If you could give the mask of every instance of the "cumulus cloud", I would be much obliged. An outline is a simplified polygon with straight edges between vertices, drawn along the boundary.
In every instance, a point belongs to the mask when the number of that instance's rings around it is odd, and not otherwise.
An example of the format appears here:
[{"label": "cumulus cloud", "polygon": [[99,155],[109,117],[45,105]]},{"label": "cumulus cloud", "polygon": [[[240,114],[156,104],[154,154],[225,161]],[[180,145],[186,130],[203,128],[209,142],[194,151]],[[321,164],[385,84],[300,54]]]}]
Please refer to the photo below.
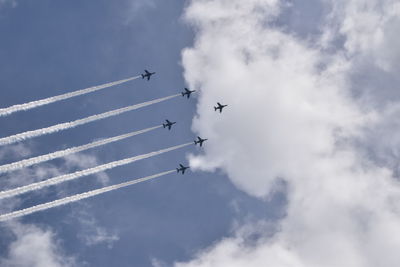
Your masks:
[{"label": "cumulus cloud", "polygon": [[[383,108],[369,103],[380,101],[365,101],[365,94],[356,95],[353,90],[359,86],[355,69],[362,71],[374,64],[374,68],[395,77],[399,53],[396,43],[400,39],[392,34],[399,18],[395,1],[323,1],[331,9],[320,37],[320,42],[311,43],[283,28],[274,25],[286,3],[276,0],[225,1],[193,0],[185,12],[186,20],[195,28],[196,36],[194,46],[183,51],[183,65],[185,69],[185,78],[189,86],[200,91],[197,114],[193,122],[193,131],[210,139],[202,155],[191,155],[190,160],[191,168],[211,171],[218,169],[224,171],[237,187],[256,197],[265,198],[280,188],[281,180],[285,181],[288,201],[283,219],[275,223],[274,234],[259,225],[245,226],[252,233],[259,233],[260,237],[254,242],[248,242],[248,235],[239,230],[234,236],[220,241],[196,255],[191,262],[175,264],[181,266],[325,266],[397,266],[400,258],[396,251],[400,246],[400,232],[397,227],[400,222],[400,188],[397,180],[393,179],[393,164],[378,164],[373,155],[368,155],[368,148],[383,147],[370,142],[393,144],[390,140],[397,123],[386,119],[385,114],[397,114],[397,102]],[[212,107],[217,101],[229,104],[222,114],[215,113]],[[378,138],[380,125],[385,125],[386,140]],[[396,159],[382,151],[382,163]],[[387,84],[392,90],[397,84]],[[376,94],[368,94],[368,98],[374,98]],[[385,53],[379,53],[380,49],[386,49]],[[326,46],[337,46],[333,50]],[[342,38],[344,43],[336,42]]]},{"label": "cumulus cloud", "polygon": [[400,67],[400,40],[397,35],[400,29],[400,2],[393,0],[379,0],[365,1],[361,0],[341,1],[332,1],[333,9],[331,15],[332,16],[331,25],[337,25],[331,29],[339,31],[337,32],[346,38],[344,44],[347,53],[352,56],[362,55],[364,60],[370,60],[376,63],[378,66],[386,71],[392,71]]},{"label": "cumulus cloud", "polygon": [[33,225],[27,225],[16,223],[9,225],[8,229],[12,232],[16,239],[10,244],[6,258],[0,259],[0,265],[6,267],[24,266],[41,267],[69,267],[76,266],[73,258],[65,255],[60,247],[59,241],[54,233],[48,229],[42,229]]},{"label": "cumulus cloud", "polygon": [[[318,51],[309,48],[299,40],[276,29],[263,27],[265,22],[273,19],[278,7],[277,1],[247,1],[244,8],[239,2],[230,4],[220,0],[221,7],[213,7],[217,1],[195,1],[187,12],[187,16],[193,20],[200,30],[194,49],[188,49],[183,52],[183,61],[185,68],[185,76],[190,86],[201,91],[198,107],[198,114],[193,123],[193,129],[201,135],[210,138],[209,145],[205,146],[206,157],[192,157],[192,166],[204,169],[222,167],[239,187],[254,195],[261,196],[266,195],[279,177],[311,172],[301,166],[312,164],[316,160],[334,153],[337,136],[344,137],[356,133],[358,125],[367,119],[351,102],[345,90],[345,82],[341,74],[347,69],[347,64],[341,59],[324,58]],[[218,101],[231,105],[221,114],[216,114],[212,107]],[[202,12],[205,10],[224,9],[223,2],[228,6],[225,14],[217,11]],[[231,11],[228,7],[237,8],[237,12]],[[266,18],[261,16],[266,11]]]},{"label": "cumulus cloud", "polygon": [[352,89],[354,93],[365,106],[373,106],[374,108],[383,109],[388,105],[392,105],[394,101],[398,102],[400,98],[396,87],[392,85],[400,83],[400,76],[394,75],[400,71],[400,41],[397,34],[400,29],[400,3],[397,1],[389,0],[379,1],[381,0],[363,1],[358,0],[346,1],[336,1],[326,0],[325,2],[331,7],[330,11],[326,13],[325,25],[323,35],[327,45],[333,47],[342,47],[340,51],[348,58],[351,65],[351,70],[349,74],[352,84]]}]

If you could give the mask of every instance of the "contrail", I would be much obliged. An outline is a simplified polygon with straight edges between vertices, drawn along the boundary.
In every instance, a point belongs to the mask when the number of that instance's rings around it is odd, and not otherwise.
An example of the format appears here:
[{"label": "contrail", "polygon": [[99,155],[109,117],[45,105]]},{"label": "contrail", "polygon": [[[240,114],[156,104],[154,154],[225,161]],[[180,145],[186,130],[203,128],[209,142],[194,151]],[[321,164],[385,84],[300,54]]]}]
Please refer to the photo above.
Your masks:
[{"label": "contrail", "polygon": [[101,165],[95,167],[56,177],[39,182],[20,187],[13,189],[0,192],[0,199],[14,196],[28,192],[64,182],[86,176],[106,170],[131,163],[133,162],[151,157],[187,146],[192,144],[192,142],[184,144],[175,146],[157,151],[120,160]]},{"label": "contrail", "polygon": [[149,101],[143,103],[137,104],[114,110],[80,119],[70,122],[63,123],[40,129],[25,132],[18,134],[13,135],[8,137],[0,138],[0,145],[6,145],[11,144],[28,139],[43,135],[49,134],[76,127],[80,125],[86,124],[92,122],[121,114],[130,111],[161,102],[178,96],[181,94],[177,94]]},{"label": "contrail", "polygon": [[165,172],[126,182],[90,191],[84,193],[78,194],[53,201],[47,203],[41,204],[28,208],[12,212],[6,214],[0,215],[0,221],[4,221],[12,219],[34,213],[40,211],[45,210],[59,206],[74,202],[108,192],[146,181],[157,178],[161,176],[167,175],[176,171],[171,170]]},{"label": "contrail", "polygon": [[64,94],[43,99],[22,104],[15,105],[5,108],[0,109],[0,117],[6,116],[19,111],[24,111],[38,107],[56,102],[77,96],[87,94],[93,92],[110,87],[140,78],[142,76],[138,76],[132,77],[125,79],[96,86],[95,86],[80,90]]},{"label": "contrail", "polygon": [[87,144],[70,148],[39,156],[4,165],[0,166],[0,173],[8,172],[20,169],[34,165],[40,163],[48,161],[75,153],[76,153],[107,144],[128,138],[137,135],[151,131],[162,127],[162,125],[157,126],[141,130],[132,132],[125,134],[97,141]]}]

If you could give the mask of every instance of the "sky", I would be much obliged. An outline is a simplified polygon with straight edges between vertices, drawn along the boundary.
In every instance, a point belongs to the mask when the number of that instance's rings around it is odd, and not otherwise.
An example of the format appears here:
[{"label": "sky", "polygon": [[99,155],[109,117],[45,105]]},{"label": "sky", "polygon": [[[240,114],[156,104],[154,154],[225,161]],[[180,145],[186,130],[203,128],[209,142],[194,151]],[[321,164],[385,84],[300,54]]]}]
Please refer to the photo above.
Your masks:
[{"label": "sky", "polygon": [[[0,223],[0,266],[151,266],[156,267],[261,266],[396,267],[399,261],[400,234],[399,139],[395,134],[399,129],[400,98],[398,93],[400,4],[393,0],[309,0],[197,0],[167,1],[155,0],[91,1],[48,1],[0,0],[0,108],[44,98],[138,75],[147,69],[158,72],[150,81],[139,79],[93,93],[0,118],[1,137],[37,129],[178,93],[185,87],[197,90],[190,99],[179,97],[116,116],[63,131],[0,147],[0,164],[5,164],[137,130],[159,125],[166,119],[178,122],[171,131],[162,128],[124,140],[1,175],[1,190],[14,188],[102,164],[189,142],[199,135],[209,139],[202,148],[191,146],[78,179],[6,199],[0,199],[0,213],[6,213],[72,195],[173,169],[180,163],[189,164],[192,170],[184,176],[174,174],[70,204]],[[229,105],[221,114],[213,111],[216,101]]]}]

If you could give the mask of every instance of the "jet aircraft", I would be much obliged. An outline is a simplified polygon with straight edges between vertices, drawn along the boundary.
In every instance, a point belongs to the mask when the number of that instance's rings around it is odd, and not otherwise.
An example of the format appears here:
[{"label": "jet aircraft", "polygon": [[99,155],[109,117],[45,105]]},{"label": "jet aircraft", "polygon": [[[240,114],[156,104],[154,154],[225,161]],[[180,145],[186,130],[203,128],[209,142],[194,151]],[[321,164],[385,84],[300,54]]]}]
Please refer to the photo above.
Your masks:
[{"label": "jet aircraft", "polygon": [[180,93],[182,94],[183,98],[186,94],[188,99],[189,98],[191,94],[192,93],[196,91],[194,90],[189,90],[188,88],[184,88],[185,91]]},{"label": "jet aircraft", "polygon": [[187,168],[188,169],[191,167],[186,167],[181,164],[179,164],[180,168],[176,168],[177,172],[177,173],[182,172],[182,176],[185,172]]},{"label": "jet aircraft", "polygon": [[141,74],[142,78],[143,79],[147,77],[147,80],[150,80],[150,77],[156,73],[154,72],[149,72],[148,70],[144,70],[145,72],[145,74]]},{"label": "jet aircraft", "polygon": [[197,144],[199,144],[201,148],[203,143],[203,142],[209,139],[203,139],[198,136],[196,141],[195,139],[194,142],[195,146]]},{"label": "jet aircraft", "polygon": [[214,107],[215,111],[219,110],[221,114],[223,108],[229,105],[223,105],[218,102],[217,103],[218,107]]},{"label": "jet aircraft", "polygon": [[177,122],[170,122],[170,121],[166,119],[166,123],[163,123],[163,128],[169,127],[168,128],[168,130],[171,130],[172,125],[176,123]]}]

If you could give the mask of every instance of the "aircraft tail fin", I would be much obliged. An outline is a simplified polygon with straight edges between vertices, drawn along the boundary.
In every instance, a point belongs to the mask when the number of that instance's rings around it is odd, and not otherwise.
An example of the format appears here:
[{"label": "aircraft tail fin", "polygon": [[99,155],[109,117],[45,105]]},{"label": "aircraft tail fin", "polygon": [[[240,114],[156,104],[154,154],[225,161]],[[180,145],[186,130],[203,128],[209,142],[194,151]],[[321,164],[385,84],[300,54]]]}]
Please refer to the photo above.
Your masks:
[{"label": "aircraft tail fin", "polygon": [[167,125],[163,123],[163,128],[167,127],[165,126]]},{"label": "aircraft tail fin", "polygon": [[214,106],[215,111],[217,111],[217,107]]}]

